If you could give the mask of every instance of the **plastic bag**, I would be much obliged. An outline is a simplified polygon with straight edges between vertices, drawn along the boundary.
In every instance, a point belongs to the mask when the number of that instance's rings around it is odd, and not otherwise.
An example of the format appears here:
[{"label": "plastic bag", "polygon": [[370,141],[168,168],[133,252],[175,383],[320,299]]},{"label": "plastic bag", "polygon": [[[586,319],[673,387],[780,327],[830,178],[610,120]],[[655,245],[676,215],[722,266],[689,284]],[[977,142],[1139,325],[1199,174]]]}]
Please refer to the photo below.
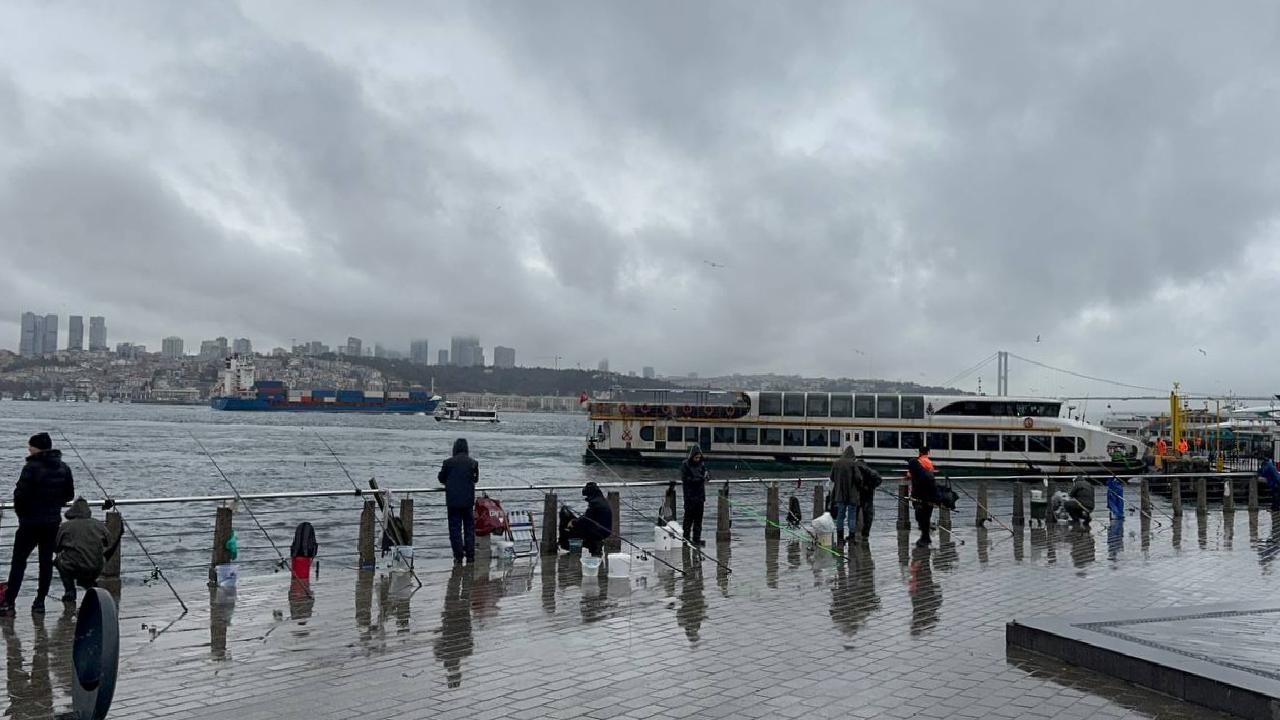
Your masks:
[{"label": "plastic bag", "polygon": [[825,512],[813,520],[811,525],[812,531],[816,534],[830,534],[836,532],[836,525],[830,514]]},{"label": "plastic bag", "polygon": [[233,529],[223,547],[228,551],[231,561],[235,561],[238,557],[238,541],[236,532]]}]

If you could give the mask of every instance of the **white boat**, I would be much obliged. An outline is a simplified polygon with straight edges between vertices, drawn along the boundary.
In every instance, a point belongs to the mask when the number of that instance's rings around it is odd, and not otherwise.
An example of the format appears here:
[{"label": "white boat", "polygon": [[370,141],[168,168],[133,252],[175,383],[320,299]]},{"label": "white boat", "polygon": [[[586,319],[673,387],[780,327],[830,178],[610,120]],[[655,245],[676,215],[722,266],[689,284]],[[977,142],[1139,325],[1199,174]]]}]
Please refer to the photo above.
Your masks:
[{"label": "white boat", "polygon": [[452,401],[443,401],[435,413],[435,419],[440,422],[448,421],[457,422],[476,422],[499,423],[499,418],[496,406],[486,409],[470,409]]},{"label": "white boat", "polygon": [[691,446],[700,446],[707,461],[749,473],[756,469],[803,466],[827,466],[848,446],[872,464],[899,469],[925,445],[940,469],[968,474],[1013,474],[1031,471],[1061,474],[1144,470],[1142,442],[1094,425],[1060,416],[1063,401],[1043,398],[806,392],[671,390],[616,390],[607,397],[587,400],[592,427],[584,454],[584,462],[674,464],[684,460]]}]

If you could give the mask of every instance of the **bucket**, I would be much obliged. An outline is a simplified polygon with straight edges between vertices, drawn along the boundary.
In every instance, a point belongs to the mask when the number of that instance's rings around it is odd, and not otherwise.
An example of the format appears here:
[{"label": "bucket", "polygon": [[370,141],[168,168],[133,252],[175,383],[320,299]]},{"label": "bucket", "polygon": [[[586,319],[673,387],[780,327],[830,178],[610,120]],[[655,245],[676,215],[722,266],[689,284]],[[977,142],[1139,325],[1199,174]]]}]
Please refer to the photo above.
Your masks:
[{"label": "bucket", "polygon": [[581,562],[584,574],[598,574],[599,569],[601,562],[601,558],[587,554],[581,556]]},{"label": "bucket", "polygon": [[631,561],[631,555],[624,553],[610,553],[608,556],[608,563],[607,576],[610,578],[628,578]]},{"label": "bucket", "polygon": [[230,588],[235,588],[238,577],[238,565],[234,564],[217,564],[215,569],[217,584],[219,587]]},{"label": "bucket", "polygon": [[666,526],[659,525],[654,527],[654,542],[656,550],[665,551],[671,550],[680,542],[671,533]]},{"label": "bucket", "polygon": [[391,572],[411,572],[413,568],[414,546],[393,546],[386,557],[386,569]]},{"label": "bucket", "polygon": [[815,536],[817,545],[826,548],[831,548],[833,544],[833,533],[816,533]]},{"label": "bucket", "polygon": [[295,556],[291,558],[292,577],[301,580],[308,580],[310,576],[313,558],[300,556]]},{"label": "bucket", "polygon": [[575,538],[577,537],[568,539],[568,552],[571,554],[577,554],[581,553],[583,543],[582,538]]}]

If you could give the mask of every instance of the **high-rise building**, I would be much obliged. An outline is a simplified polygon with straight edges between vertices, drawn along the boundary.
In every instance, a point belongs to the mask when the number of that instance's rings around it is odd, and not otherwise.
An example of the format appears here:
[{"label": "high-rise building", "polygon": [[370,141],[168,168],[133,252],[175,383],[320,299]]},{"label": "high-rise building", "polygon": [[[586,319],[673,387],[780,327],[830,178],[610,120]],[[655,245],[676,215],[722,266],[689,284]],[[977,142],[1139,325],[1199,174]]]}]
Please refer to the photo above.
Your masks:
[{"label": "high-rise building", "polygon": [[650,366],[644,366],[642,369],[642,375],[644,379],[655,379],[655,371],[654,367]]},{"label": "high-rise building", "polygon": [[373,356],[376,358],[387,358],[388,354],[386,348],[380,343],[375,343],[373,350]]},{"label": "high-rise building", "polygon": [[410,361],[416,364],[427,365],[429,362],[429,344],[427,339],[413,340],[410,344]]},{"label": "high-rise building", "polygon": [[89,351],[106,351],[109,349],[107,343],[107,328],[104,316],[90,316]]},{"label": "high-rise building", "polygon": [[253,353],[251,341],[247,338],[238,338],[234,340],[232,347],[232,352],[242,356],[247,356]]},{"label": "high-rise building", "polygon": [[68,337],[67,350],[74,351],[82,351],[84,348],[84,329],[83,316],[74,315],[69,317],[69,332]]},{"label": "high-rise building", "polygon": [[494,357],[493,364],[495,368],[500,368],[507,369],[515,367],[515,352],[514,348],[499,346],[495,346],[493,353]]},{"label": "high-rise building", "polygon": [[202,341],[199,356],[201,360],[212,360],[221,361],[227,357],[229,348],[227,338],[223,337],[219,337],[213,340],[208,340]]},{"label": "high-rise building", "polygon": [[330,347],[318,340],[314,340],[307,343],[305,353],[308,355],[322,355],[330,353]]},{"label": "high-rise building", "polygon": [[178,359],[184,356],[184,342],[182,338],[173,336],[162,339],[162,356],[167,359]]},{"label": "high-rise building", "polygon": [[49,314],[44,317],[44,336],[41,353],[46,354],[51,354],[57,352],[58,346],[58,316],[55,314]]},{"label": "high-rise building", "polygon": [[354,337],[348,337],[344,355],[358,357],[362,356],[362,339]]},{"label": "high-rise building", "polygon": [[598,372],[609,373],[609,360],[606,358],[604,358],[599,361],[597,368]]},{"label": "high-rise building", "polygon": [[439,349],[438,352],[438,365],[443,366],[449,365],[449,350],[445,349]]},{"label": "high-rise building", "polygon": [[43,342],[43,334],[42,330],[43,318],[38,316],[31,312],[24,312],[21,317],[21,325],[19,349],[19,354],[24,357],[33,357],[39,354],[36,347]]},{"label": "high-rise building", "polygon": [[483,350],[479,343],[478,336],[452,336],[451,341],[450,356],[453,365],[461,367],[483,366]]}]

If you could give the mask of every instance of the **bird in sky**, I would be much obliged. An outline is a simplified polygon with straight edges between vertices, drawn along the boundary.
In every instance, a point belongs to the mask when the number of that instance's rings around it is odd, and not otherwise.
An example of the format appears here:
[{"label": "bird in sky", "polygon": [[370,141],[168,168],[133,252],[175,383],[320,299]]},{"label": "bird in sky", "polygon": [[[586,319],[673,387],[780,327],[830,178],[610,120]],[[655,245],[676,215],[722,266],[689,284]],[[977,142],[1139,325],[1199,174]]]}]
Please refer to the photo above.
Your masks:
[{"label": "bird in sky", "polygon": [[1197,348],[1199,352],[1203,355],[1207,357],[1207,352],[1202,348]]},{"label": "bird in sky", "polygon": [[1040,343],[1041,341],[1041,337],[1038,333],[1035,340],[1036,343]]},{"label": "bird in sky", "polygon": [[702,262],[707,265],[713,268],[723,268],[726,267],[722,264],[714,262],[707,260],[703,260]]}]

